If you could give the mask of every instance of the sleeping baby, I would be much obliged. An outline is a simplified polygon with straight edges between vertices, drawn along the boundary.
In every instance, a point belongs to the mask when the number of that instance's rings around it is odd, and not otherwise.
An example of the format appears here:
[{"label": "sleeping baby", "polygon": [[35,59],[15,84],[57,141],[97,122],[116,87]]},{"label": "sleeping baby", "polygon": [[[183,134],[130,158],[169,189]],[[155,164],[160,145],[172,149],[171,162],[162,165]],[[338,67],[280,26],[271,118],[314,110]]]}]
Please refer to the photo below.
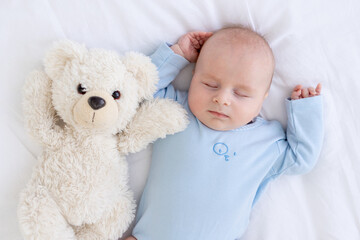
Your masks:
[{"label": "sleeping baby", "polygon": [[[283,174],[304,174],[310,171],[317,161],[322,146],[323,130],[321,84],[314,88],[303,88],[300,84],[294,88],[290,98],[285,100],[288,117],[286,134],[278,121],[268,121],[258,116],[264,100],[268,94],[274,70],[275,63],[272,51],[265,39],[251,30],[243,27],[233,27],[219,30],[213,34],[205,32],[190,32],[181,37],[178,42],[170,47],[164,42],[151,57],[159,72],[160,80],[156,97],[170,98],[182,104],[188,112],[190,123],[184,131],[155,142],[149,174],[138,208],[133,236],[126,239],[151,240],[228,240],[240,239],[247,227],[251,211],[269,182]],[[170,84],[186,64],[197,61],[188,93],[179,91]]]}]

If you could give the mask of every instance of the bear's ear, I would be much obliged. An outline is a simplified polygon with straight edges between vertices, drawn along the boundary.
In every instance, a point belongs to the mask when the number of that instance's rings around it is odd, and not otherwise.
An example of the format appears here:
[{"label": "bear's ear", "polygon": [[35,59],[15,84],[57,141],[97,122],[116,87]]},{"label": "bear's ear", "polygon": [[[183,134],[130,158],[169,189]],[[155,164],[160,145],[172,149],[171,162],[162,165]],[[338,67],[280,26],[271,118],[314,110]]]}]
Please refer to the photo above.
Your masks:
[{"label": "bear's ear", "polygon": [[73,42],[69,40],[64,40],[62,41],[55,42],[51,49],[47,52],[44,61],[45,71],[51,79],[56,79],[62,74],[65,67],[67,63],[72,61],[73,59],[77,59],[81,62],[83,57],[87,51],[85,46],[78,43]]},{"label": "bear's ear", "polygon": [[158,80],[158,73],[155,65],[152,63],[150,58],[140,53],[130,52],[123,57],[122,61],[126,67],[127,71],[131,72],[134,76],[138,82],[139,86],[138,95],[144,100],[149,100],[153,98],[153,94],[155,93]]}]

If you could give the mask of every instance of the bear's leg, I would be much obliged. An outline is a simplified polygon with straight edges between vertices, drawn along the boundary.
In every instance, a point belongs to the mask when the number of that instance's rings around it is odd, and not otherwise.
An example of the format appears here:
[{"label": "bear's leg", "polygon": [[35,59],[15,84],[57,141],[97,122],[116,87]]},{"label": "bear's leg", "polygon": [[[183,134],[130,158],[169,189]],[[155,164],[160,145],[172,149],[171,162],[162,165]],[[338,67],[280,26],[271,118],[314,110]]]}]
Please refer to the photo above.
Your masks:
[{"label": "bear's leg", "polygon": [[77,239],[87,240],[104,239],[112,239],[116,240],[122,236],[129,226],[134,218],[135,208],[135,203],[132,195],[130,192],[126,192],[117,202],[113,209],[105,214],[99,221],[93,224],[88,224],[76,231],[76,235]]},{"label": "bear's leg", "polygon": [[21,194],[18,211],[18,217],[20,225],[24,238],[25,239],[47,240],[51,239],[53,240],[57,239],[68,240],[72,240],[76,239],[72,228],[63,217],[56,203],[50,196],[46,188],[42,186],[38,185],[33,187],[29,187]]}]

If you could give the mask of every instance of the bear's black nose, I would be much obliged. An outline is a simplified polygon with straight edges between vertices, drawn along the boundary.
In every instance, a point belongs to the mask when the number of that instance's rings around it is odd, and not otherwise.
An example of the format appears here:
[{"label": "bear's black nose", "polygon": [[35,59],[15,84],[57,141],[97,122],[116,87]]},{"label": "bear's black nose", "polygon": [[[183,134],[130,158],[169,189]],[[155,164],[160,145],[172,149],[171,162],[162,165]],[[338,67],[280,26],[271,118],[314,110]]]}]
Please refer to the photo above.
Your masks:
[{"label": "bear's black nose", "polygon": [[96,110],[101,108],[105,106],[106,104],[105,100],[103,98],[95,96],[88,98],[88,102],[92,109]]}]

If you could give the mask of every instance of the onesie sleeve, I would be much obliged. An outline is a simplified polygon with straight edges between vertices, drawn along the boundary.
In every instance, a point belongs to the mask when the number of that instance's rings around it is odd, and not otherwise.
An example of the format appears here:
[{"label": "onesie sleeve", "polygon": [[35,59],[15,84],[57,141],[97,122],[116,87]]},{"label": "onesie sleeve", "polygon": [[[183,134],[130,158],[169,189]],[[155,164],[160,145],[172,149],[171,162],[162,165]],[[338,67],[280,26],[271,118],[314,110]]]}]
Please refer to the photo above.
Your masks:
[{"label": "onesie sleeve", "polygon": [[[271,169],[264,178],[258,189],[253,202],[253,206],[256,203],[269,182],[274,179],[283,174],[293,175],[296,174],[304,174],[312,170],[316,163],[321,151],[324,133],[323,128],[322,96],[317,96],[296,100],[286,100],[286,106],[288,118],[287,125],[286,136],[282,137],[277,140],[278,156],[274,162]],[[279,124],[279,131],[284,132]]]},{"label": "onesie sleeve", "polygon": [[154,95],[154,97],[163,98],[168,98],[172,99],[181,103],[185,101],[188,93],[176,90],[171,83],[173,81],[180,71],[183,68],[189,63],[186,59],[179,55],[174,53],[171,49],[167,43],[162,43],[159,47],[150,57],[152,61],[156,66],[159,74],[159,81],[157,85],[157,91]]},{"label": "onesie sleeve", "polygon": [[305,174],[312,170],[316,163],[321,151],[324,133],[323,126],[322,96],[317,96],[296,100],[286,100],[286,106],[288,118],[286,134],[286,138],[278,141],[277,143],[279,151],[279,156],[272,168],[271,175],[274,177],[281,174],[286,174],[290,175],[297,174]]}]

